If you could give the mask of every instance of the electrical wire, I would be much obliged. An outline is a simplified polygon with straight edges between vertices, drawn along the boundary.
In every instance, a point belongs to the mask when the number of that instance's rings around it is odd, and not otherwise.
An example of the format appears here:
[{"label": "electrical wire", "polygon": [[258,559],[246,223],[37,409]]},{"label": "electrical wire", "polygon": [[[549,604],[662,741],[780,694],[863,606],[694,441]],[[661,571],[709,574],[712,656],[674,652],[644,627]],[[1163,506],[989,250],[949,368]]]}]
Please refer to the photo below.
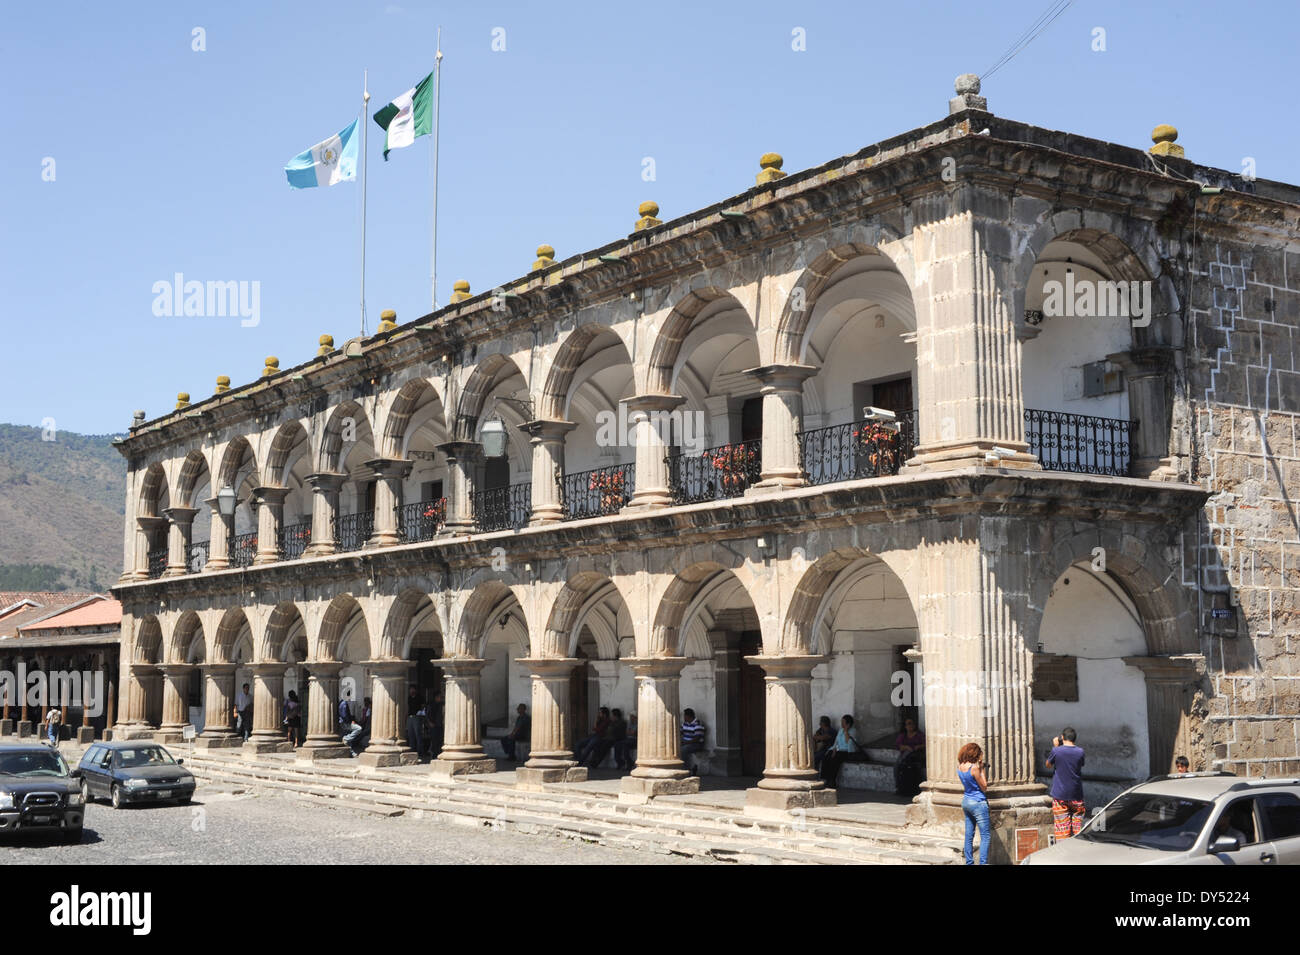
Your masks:
[{"label": "electrical wire", "polygon": [[981,80],[985,80],[1008,62],[1040,35],[1072,4],[1073,0],[1053,0],[1049,6],[1027,29],[998,60],[981,75]]}]

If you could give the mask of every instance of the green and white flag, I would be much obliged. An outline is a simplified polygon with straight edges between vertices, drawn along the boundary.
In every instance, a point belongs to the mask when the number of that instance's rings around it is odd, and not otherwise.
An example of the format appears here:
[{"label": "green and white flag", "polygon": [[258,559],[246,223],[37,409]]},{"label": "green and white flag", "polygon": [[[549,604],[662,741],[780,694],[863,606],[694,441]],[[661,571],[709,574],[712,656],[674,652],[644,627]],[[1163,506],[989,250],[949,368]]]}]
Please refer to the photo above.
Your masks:
[{"label": "green and white flag", "polygon": [[407,91],[375,113],[374,120],[387,133],[383,154],[386,161],[390,150],[411,145],[417,137],[431,133],[433,113],[433,73],[430,73],[413,88]]}]

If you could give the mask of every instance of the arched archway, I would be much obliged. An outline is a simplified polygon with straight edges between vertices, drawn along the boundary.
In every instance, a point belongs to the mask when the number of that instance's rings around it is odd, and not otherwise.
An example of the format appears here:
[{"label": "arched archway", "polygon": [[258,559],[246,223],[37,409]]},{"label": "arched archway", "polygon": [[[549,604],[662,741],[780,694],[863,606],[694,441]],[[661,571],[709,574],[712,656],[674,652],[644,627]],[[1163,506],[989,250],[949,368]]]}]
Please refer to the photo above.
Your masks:
[{"label": "arched archway", "polygon": [[333,409],[325,424],[318,461],[320,472],[348,475],[339,491],[338,514],[335,520],[335,546],[340,552],[360,549],[375,531],[376,478],[367,464],[376,458],[374,437],[370,421],[363,408],[357,401],[347,400]]}]

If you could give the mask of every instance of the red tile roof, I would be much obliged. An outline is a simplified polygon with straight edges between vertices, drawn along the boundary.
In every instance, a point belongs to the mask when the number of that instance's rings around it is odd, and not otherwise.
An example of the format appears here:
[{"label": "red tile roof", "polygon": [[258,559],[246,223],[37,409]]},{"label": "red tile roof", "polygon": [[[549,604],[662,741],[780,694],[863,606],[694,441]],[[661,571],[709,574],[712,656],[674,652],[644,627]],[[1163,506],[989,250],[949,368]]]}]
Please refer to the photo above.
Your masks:
[{"label": "red tile roof", "polygon": [[120,625],[122,617],[122,605],[117,599],[101,598],[61,612],[20,628],[20,636],[40,631],[78,627],[101,626],[107,627]]},{"label": "red tile roof", "polygon": [[[52,615],[75,604],[89,600],[100,595],[72,592],[26,593],[9,593],[0,593],[0,599],[14,598],[7,603],[0,603],[0,611],[21,603],[8,613],[0,614],[0,636],[15,636],[18,628]],[[33,604],[21,604],[25,600],[30,600]]]}]

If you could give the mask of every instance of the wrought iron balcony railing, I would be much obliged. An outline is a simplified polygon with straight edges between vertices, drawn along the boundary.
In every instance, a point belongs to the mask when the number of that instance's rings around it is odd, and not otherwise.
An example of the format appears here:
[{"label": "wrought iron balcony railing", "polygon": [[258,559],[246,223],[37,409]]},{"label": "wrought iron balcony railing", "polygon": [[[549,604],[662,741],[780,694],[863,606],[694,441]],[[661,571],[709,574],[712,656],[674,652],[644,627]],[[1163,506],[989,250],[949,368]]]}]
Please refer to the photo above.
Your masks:
[{"label": "wrought iron balcony railing", "polygon": [[251,565],[256,554],[257,548],[257,532],[251,532],[240,535],[231,535],[228,544],[228,558],[230,567],[246,567]]},{"label": "wrought iron balcony railing", "polygon": [[635,464],[624,464],[604,467],[563,476],[561,483],[561,501],[564,508],[566,519],[576,519],[615,514],[630,500],[635,484]]},{"label": "wrought iron balcony railing", "polygon": [[1129,476],[1132,436],[1139,422],[1038,409],[1025,409],[1025,436],[1031,452],[1037,455],[1043,468],[1049,470],[1116,476]]},{"label": "wrought iron balcony railing", "polygon": [[864,420],[801,432],[798,437],[801,466],[809,484],[816,485],[897,474],[903,463],[913,455],[916,443],[916,410],[899,415],[893,423]]},{"label": "wrought iron balcony railing", "polygon": [[304,522],[283,527],[280,533],[279,546],[280,558],[285,561],[300,558],[311,541],[312,526],[310,522]]},{"label": "wrought iron balcony railing", "polygon": [[372,512],[363,512],[355,514],[340,516],[336,518],[334,530],[337,551],[342,552],[357,550],[361,548],[373,533],[374,521]]},{"label": "wrought iron balcony railing", "polygon": [[187,567],[190,573],[199,573],[204,570],[209,556],[210,541],[203,541],[190,544]]},{"label": "wrought iron balcony railing", "polygon": [[471,496],[472,513],[479,530],[486,532],[521,528],[527,523],[531,513],[531,482],[524,482],[509,486],[473,492]]},{"label": "wrought iron balcony railing", "polygon": [[149,578],[156,578],[161,576],[166,568],[168,557],[168,546],[152,549],[147,552],[147,574]]},{"label": "wrought iron balcony railing", "polygon": [[734,497],[740,495],[750,486],[758,481],[761,471],[761,440],[754,440],[720,446],[706,450],[698,455],[686,455],[675,449],[667,458],[670,494],[677,503],[684,504]]},{"label": "wrought iron balcony railing", "polygon": [[398,532],[406,542],[430,541],[444,525],[446,518],[446,497],[437,500],[411,503],[396,507]]}]

